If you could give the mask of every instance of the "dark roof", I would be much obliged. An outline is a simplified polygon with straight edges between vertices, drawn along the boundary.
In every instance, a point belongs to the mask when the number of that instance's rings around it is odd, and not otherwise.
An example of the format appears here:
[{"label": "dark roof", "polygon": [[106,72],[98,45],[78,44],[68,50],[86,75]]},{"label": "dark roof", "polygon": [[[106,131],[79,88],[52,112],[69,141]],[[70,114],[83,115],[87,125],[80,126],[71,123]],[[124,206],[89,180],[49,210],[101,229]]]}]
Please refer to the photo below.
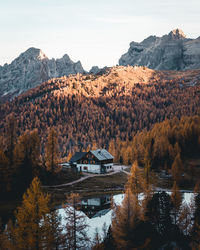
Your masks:
[{"label": "dark roof", "polygon": [[100,161],[107,160],[115,159],[114,158],[107,150],[103,149],[98,149],[97,150],[93,150],[89,151]]},{"label": "dark roof", "polygon": [[76,152],[72,157],[70,160],[71,164],[73,162],[76,162],[82,158],[87,152]]}]

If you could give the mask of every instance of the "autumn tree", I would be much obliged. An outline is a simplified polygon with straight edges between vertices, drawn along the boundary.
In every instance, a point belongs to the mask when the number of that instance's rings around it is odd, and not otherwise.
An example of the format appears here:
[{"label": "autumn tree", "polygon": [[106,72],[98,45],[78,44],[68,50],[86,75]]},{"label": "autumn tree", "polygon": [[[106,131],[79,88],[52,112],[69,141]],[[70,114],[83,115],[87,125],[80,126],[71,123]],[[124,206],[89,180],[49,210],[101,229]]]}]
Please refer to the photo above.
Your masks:
[{"label": "autumn tree", "polygon": [[88,226],[86,221],[86,217],[80,210],[79,212],[80,204],[80,196],[77,194],[72,193],[67,199],[65,206],[64,204],[66,226],[65,224],[66,232],[66,241],[67,249],[71,250],[82,249],[87,249],[89,241],[89,239],[87,235],[87,230]]},{"label": "autumn tree", "polygon": [[48,134],[45,150],[45,158],[46,166],[49,171],[54,172],[58,171],[59,153],[58,143],[57,134],[54,128],[50,128]]},{"label": "autumn tree", "polygon": [[11,167],[12,166],[14,162],[14,150],[17,139],[16,128],[16,120],[13,113],[12,113],[8,115],[6,119],[6,138],[7,154],[8,158],[10,162]]},{"label": "autumn tree", "polygon": [[17,250],[18,249],[26,250],[27,249],[33,249],[37,250],[41,249],[45,245],[44,232],[47,230],[46,223],[44,223],[45,216],[49,213],[49,203],[50,197],[48,194],[44,194],[41,189],[41,184],[38,178],[35,177],[23,197],[22,205],[16,209],[16,223],[14,227],[14,237]]},{"label": "autumn tree", "polygon": [[171,171],[172,171],[173,180],[176,181],[177,184],[179,184],[181,180],[183,172],[183,164],[181,159],[180,154],[178,154],[175,159],[172,165],[172,167]]},{"label": "autumn tree", "polygon": [[45,245],[46,249],[57,250],[63,248],[65,245],[65,236],[63,232],[63,227],[61,223],[62,218],[58,211],[59,210],[54,210],[54,209],[44,216],[44,236],[45,242],[44,247]]},{"label": "autumn tree", "polygon": [[16,169],[16,175],[19,182],[19,185],[22,186],[22,183],[21,185],[22,182],[25,188],[29,185],[29,184],[33,177],[37,172],[37,168],[40,164],[40,140],[38,135],[38,131],[36,129],[32,131],[27,131],[22,135],[19,138],[15,148],[14,154]]},{"label": "autumn tree", "polygon": [[11,175],[9,167],[9,161],[8,159],[2,150],[0,148],[0,193],[5,193],[10,191],[11,189],[11,184],[12,186],[11,179]]},{"label": "autumn tree", "polygon": [[180,229],[185,235],[189,235],[190,232],[192,227],[192,211],[191,206],[185,203],[183,203],[180,210],[178,221],[178,225]]},{"label": "autumn tree", "polygon": [[144,192],[145,181],[139,168],[137,162],[134,162],[131,168],[131,171],[129,177],[128,175],[128,180],[126,184],[126,188],[130,189],[130,191],[136,196],[137,200],[139,195],[143,190]]},{"label": "autumn tree", "polygon": [[142,219],[143,217],[141,207],[137,198],[135,194],[133,194],[131,190],[127,188],[121,207],[120,205],[113,204],[113,215],[111,227],[112,234],[117,247],[117,249],[121,249],[125,250],[130,249],[145,249],[145,246],[148,250],[149,239],[145,233],[144,233],[146,226]]}]

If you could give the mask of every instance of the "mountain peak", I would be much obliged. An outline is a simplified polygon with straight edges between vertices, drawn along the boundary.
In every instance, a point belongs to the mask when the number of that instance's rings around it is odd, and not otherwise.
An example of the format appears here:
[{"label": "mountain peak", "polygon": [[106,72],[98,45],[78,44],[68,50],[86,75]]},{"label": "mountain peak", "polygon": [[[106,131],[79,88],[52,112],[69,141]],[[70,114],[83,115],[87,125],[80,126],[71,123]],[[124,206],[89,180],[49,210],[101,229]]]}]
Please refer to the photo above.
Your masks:
[{"label": "mountain peak", "polygon": [[41,60],[46,59],[47,59],[47,56],[43,53],[41,49],[36,48],[32,47],[31,47],[28,49],[19,56],[24,56],[30,58],[37,58]]},{"label": "mountain peak", "polygon": [[174,39],[185,39],[186,37],[186,36],[182,30],[177,28],[177,29],[172,30],[168,35],[169,36]]}]

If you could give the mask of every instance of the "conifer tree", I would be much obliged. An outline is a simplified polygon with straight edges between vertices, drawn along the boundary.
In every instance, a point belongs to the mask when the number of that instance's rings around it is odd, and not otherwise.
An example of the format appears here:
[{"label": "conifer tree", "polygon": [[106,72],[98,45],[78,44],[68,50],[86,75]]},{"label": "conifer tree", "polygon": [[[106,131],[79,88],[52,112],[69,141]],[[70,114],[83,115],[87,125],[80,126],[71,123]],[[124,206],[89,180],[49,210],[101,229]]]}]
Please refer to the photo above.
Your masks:
[{"label": "conifer tree", "polygon": [[12,113],[7,117],[6,122],[6,137],[7,155],[9,159],[11,167],[13,165],[14,161],[14,150],[17,138],[16,131],[16,121],[13,113]]},{"label": "conifer tree", "polygon": [[77,194],[72,193],[67,199],[66,204],[67,205],[64,205],[65,212],[66,218],[65,216],[66,224],[66,239],[67,249],[71,250],[82,249],[87,249],[89,241],[89,239],[87,235],[87,230],[88,226],[86,222],[86,217],[83,213],[79,211],[80,205],[80,196]]},{"label": "conifer tree", "polygon": [[37,166],[40,164],[40,140],[38,135],[38,131],[36,129],[32,131],[27,131],[22,135],[19,138],[14,151],[14,155],[16,167],[16,172],[17,177],[15,177],[19,180],[18,185],[22,186],[22,182],[23,184],[26,189],[35,174]]},{"label": "conifer tree", "polygon": [[133,194],[135,194],[136,198],[138,199],[139,194],[144,190],[145,181],[143,177],[142,176],[141,171],[139,169],[137,162],[134,162],[131,168],[131,171],[126,184],[126,188],[130,189]]},{"label": "conifer tree", "polygon": [[200,245],[200,193],[198,193],[195,197],[195,207],[194,216],[193,221],[194,219],[192,230],[192,241],[194,249],[199,249]]},{"label": "conifer tree", "polygon": [[0,148],[0,193],[5,193],[10,191],[11,187],[11,175],[9,167],[9,161],[8,159],[2,150]]},{"label": "conifer tree", "polygon": [[45,215],[44,222],[44,233],[45,245],[44,243],[45,249],[57,250],[62,248],[63,246],[64,248],[65,238],[63,232],[63,227],[61,224],[61,217],[58,212],[57,210],[52,210],[51,212]]},{"label": "conifer tree", "polygon": [[113,236],[117,246],[117,248],[122,249],[133,249],[136,245],[136,243],[134,237],[133,238],[134,231],[141,220],[141,209],[137,198],[135,194],[133,194],[129,187],[128,189],[127,187],[124,199],[121,206],[113,204],[113,216],[111,228]]},{"label": "conifer tree", "polygon": [[45,158],[46,166],[49,171],[54,172],[58,171],[58,170],[59,152],[57,136],[57,134],[54,128],[50,128],[48,134],[45,150]]},{"label": "conifer tree", "polygon": [[48,194],[44,194],[41,189],[41,185],[39,179],[35,177],[23,197],[22,205],[16,209],[16,223],[14,227],[14,236],[16,248],[24,250],[29,249],[33,249],[37,250],[42,249],[42,246],[45,245],[44,233],[47,229],[44,222],[45,217],[49,212],[49,203],[50,197]]},{"label": "conifer tree", "polygon": [[172,188],[171,199],[173,206],[172,213],[174,221],[174,224],[177,225],[179,216],[180,209],[182,202],[182,196],[178,187],[176,183],[176,182],[175,180]]},{"label": "conifer tree", "polygon": [[183,164],[179,153],[175,158],[175,159],[172,165],[172,175],[174,182],[175,180],[178,185],[180,183],[183,171]]},{"label": "conifer tree", "polygon": [[187,204],[186,203],[182,204],[179,217],[178,220],[178,225],[180,229],[186,236],[189,235],[190,231],[191,231],[192,223],[192,211],[191,207]]}]

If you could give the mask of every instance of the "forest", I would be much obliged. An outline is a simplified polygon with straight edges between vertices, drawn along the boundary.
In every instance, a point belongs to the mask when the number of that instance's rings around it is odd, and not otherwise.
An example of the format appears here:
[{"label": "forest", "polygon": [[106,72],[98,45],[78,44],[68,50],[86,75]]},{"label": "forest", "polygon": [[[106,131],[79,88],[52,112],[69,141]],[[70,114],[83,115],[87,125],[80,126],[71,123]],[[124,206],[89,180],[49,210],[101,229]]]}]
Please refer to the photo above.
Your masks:
[{"label": "forest", "polygon": [[[23,196],[22,204],[16,209],[14,220],[8,222],[7,227],[0,227],[0,249],[91,249],[161,249],[169,249],[174,245],[182,249],[198,249],[200,236],[200,188],[198,182],[199,173],[197,168],[188,167],[184,163],[187,158],[198,158],[200,150],[200,94],[200,82],[197,76],[198,71],[187,72],[177,75],[172,72],[162,72],[150,70],[144,67],[114,67],[99,75],[79,75],[50,80],[16,98],[11,103],[0,104],[0,114],[2,118],[0,122],[0,189],[1,199],[10,199]],[[79,178],[72,175],[64,176],[59,165],[60,161],[68,159],[73,152],[92,148],[93,147],[106,147],[115,157],[115,161],[128,165],[133,165],[124,191],[125,197],[121,205],[112,204],[113,213],[111,226],[107,231],[104,227],[104,237],[96,232],[94,238],[89,240],[86,231],[85,217],[73,211],[79,211],[80,197],[75,193],[65,199],[69,205],[65,207],[66,217],[64,224],[55,208],[52,198],[49,194],[44,193],[41,186],[45,184],[59,182],[63,179]],[[154,192],[150,179],[151,171],[164,170],[171,174],[173,183],[171,195],[165,192]],[[185,204],[180,189],[184,184],[191,188],[195,186],[193,198],[190,204]],[[73,225],[77,225],[75,234]]]},{"label": "forest", "polygon": [[199,167],[184,165],[185,160],[189,158],[195,159],[195,158],[199,159],[200,155],[200,116],[194,116],[186,117],[184,116],[179,119],[175,117],[170,120],[166,120],[160,123],[156,123],[149,131],[145,129],[134,136],[132,140],[129,141],[111,140],[109,146],[109,150],[115,157],[115,162],[120,162],[126,165],[130,164],[136,160],[140,166],[146,169],[157,171],[165,170],[167,172],[171,173],[178,183],[184,187],[188,186],[193,186],[198,179],[199,173]]},{"label": "forest", "polygon": [[155,123],[176,117],[179,119],[183,116],[200,115],[200,88],[199,71],[192,71],[180,72],[156,71],[143,67],[127,67],[117,66],[109,69],[105,72],[99,75],[84,75],[78,74],[72,76],[52,79],[25,93],[16,98],[11,102],[5,103],[0,105],[0,129],[2,136],[5,132],[6,128],[6,122],[9,115],[15,116],[16,122],[16,132],[18,136],[23,134],[27,130],[32,130],[36,128],[41,139],[43,153],[48,127],[55,127],[58,135],[59,150],[62,158],[70,153],[91,147],[95,145],[108,148],[110,140],[119,138],[122,141],[131,140],[137,133],[145,128],[149,130]]}]

